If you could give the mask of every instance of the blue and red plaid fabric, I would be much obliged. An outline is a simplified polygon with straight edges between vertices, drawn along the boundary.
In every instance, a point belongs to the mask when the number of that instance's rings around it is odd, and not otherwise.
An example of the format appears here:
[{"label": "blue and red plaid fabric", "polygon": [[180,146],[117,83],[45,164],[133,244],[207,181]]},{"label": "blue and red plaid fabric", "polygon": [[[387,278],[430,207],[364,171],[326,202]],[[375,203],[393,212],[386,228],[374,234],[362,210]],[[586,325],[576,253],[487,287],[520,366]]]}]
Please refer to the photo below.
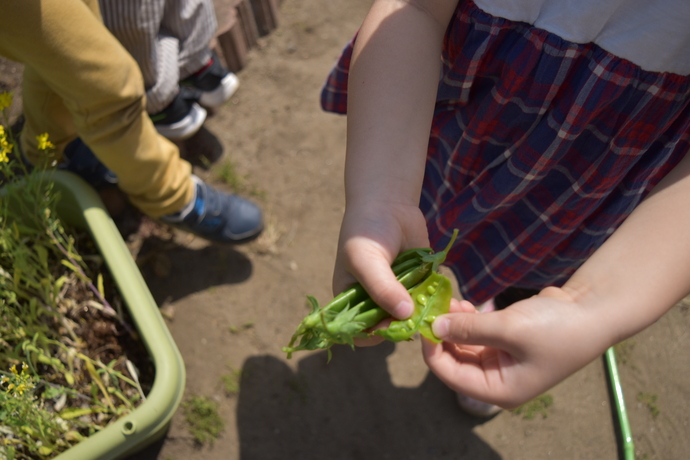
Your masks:
[{"label": "blue and red plaid fabric", "polygon": [[[443,66],[430,138],[420,206],[426,216],[432,248],[444,247],[456,227],[461,233],[446,262],[457,276],[463,296],[475,304],[485,301],[509,286],[539,289],[551,285],[560,286],[605,241],[656,184],[690,151],[690,76],[649,72],[592,44],[576,44],[525,23],[515,22],[485,14],[471,2],[461,2],[447,31],[442,58]],[[325,111],[347,113],[347,76],[354,39],[347,46],[323,88],[321,102]]]}]

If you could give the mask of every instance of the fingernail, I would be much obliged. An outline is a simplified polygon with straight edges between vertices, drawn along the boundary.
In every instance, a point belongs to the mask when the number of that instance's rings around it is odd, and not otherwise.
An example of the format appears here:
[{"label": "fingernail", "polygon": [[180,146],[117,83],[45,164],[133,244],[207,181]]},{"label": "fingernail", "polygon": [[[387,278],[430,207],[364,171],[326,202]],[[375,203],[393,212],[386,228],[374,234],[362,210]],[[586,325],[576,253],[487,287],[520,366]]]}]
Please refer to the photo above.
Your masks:
[{"label": "fingernail", "polygon": [[450,320],[444,316],[439,316],[433,321],[432,325],[432,331],[434,335],[440,339],[445,338],[449,333]]},{"label": "fingernail", "polygon": [[394,309],[393,316],[398,319],[404,319],[408,318],[412,315],[414,307],[410,301],[401,301]]}]

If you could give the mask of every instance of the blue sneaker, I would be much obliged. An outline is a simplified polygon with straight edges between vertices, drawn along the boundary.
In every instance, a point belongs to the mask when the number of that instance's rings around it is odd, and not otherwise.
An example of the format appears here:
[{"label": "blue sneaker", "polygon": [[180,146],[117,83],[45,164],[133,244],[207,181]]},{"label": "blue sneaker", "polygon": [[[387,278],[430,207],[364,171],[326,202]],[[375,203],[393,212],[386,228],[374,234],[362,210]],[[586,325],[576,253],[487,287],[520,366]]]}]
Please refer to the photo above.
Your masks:
[{"label": "blue sneaker", "polygon": [[232,194],[227,194],[216,190],[193,175],[193,179],[196,183],[196,196],[188,206],[180,212],[162,217],[161,220],[170,225],[214,242],[222,243],[237,244],[249,242],[259,236],[263,229],[262,212],[256,205],[242,198]]},{"label": "blue sneaker", "polygon": [[80,138],[77,138],[65,147],[63,154],[63,162],[59,163],[57,168],[70,171],[78,175],[82,178],[97,190],[116,186],[118,182],[117,176],[102,163],[95,155],[92,151]]}]

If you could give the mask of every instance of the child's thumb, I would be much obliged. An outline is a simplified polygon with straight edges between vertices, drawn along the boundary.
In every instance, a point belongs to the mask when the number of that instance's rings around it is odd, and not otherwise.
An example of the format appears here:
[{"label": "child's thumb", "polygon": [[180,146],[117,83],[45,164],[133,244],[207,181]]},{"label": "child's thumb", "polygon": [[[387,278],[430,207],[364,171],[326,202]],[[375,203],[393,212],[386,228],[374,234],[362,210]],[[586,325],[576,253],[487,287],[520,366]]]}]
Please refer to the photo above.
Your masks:
[{"label": "child's thumb", "polygon": [[412,315],[414,308],[411,297],[403,285],[398,281],[389,264],[384,258],[370,260],[368,264],[361,269],[360,274],[360,281],[369,295],[375,303],[387,311],[394,317],[398,319],[405,319]]}]

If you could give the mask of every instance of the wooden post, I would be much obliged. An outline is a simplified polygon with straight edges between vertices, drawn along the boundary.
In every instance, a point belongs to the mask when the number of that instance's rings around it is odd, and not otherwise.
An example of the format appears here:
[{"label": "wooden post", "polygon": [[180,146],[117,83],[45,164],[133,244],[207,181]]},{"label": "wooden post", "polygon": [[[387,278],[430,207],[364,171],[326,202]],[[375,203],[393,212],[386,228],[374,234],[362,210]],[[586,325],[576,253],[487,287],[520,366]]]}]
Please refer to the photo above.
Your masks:
[{"label": "wooden post", "polygon": [[247,44],[249,48],[250,48],[256,45],[259,37],[260,36],[258,27],[252,6],[249,0],[238,0],[236,7],[237,16]]},{"label": "wooden post", "polygon": [[278,26],[278,0],[251,0],[252,5],[258,28],[260,35],[263,36],[268,34]]},{"label": "wooden post", "polygon": [[222,59],[226,67],[233,72],[237,72],[245,66],[248,59],[248,51],[257,44],[259,37],[267,35],[278,26],[278,6],[282,0],[214,0],[214,6],[218,23],[217,33],[211,46]]},{"label": "wooden post", "polygon": [[233,72],[237,72],[245,66],[248,58],[248,48],[246,40],[240,24],[237,17],[236,11],[233,9],[227,16],[231,18],[228,22],[229,27],[217,36],[217,41],[228,69]]}]

